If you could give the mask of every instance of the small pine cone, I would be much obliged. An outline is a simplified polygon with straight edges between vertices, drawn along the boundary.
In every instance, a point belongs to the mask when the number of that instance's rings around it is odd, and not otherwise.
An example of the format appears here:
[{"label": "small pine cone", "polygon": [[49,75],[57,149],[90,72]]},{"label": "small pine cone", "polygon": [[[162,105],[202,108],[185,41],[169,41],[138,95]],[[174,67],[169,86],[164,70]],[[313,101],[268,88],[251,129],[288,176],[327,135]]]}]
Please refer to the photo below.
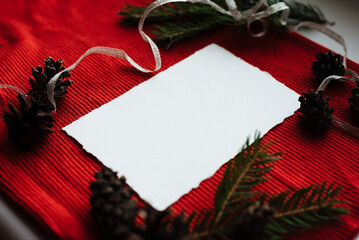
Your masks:
[{"label": "small pine cone", "polygon": [[312,70],[314,74],[319,81],[323,81],[326,77],[333,75],[337,75],[344,76],[345,72],[345,68],[343,64],[342,63],[340,55],[334,55],[332,51],[328,51],[330,52],[324,53],[326,54],[320,53],[316,55],[317,61],[315,62],[311,62],[313,63],[312,68]]},{"label": "small pine cone", "polygon": [[350,110],[355,121],[358,122],[359,122],[359,81],[356,82],[356,84],[358,85],[351,90],[352,95],[353,96],[349,97],[350,106]]},{"label": "small pine cone", "polygon": [[268,205],[261,206],[259,202],[257,202],[242,212],[236,220],[235,224],[236,228],[234,235],[235,239],[258,239],[262,232],[266,223],[269,223],[273,218],[275,212],[273,208]]},{"label": "small pine cone", "polygon": [[17,97],[20,103],[20,108],[18,109],[10,103],[9,108],[10,112],[4,112],[4,118],[7,125],[9,138],[13,140],[15,143],[23,148],[29,148],[42,139],[46,134],[53,132],[52,128],[54,120],[52,116],[48,115],[38,115],[39,107],[36,102],[32,101],[28,104],[23,96],[19,93]]},{"label": "small pine cone", "polygon": [[329,108],[328,103],[329,97],[323,98],[324,91],[313,92],[311,89],[310,93],[305,92],[301,93],[305,96],[298,97],[301,104],[299,111],[303,114],[299,116],[306,127],[311,130],[317,132],[322,132],[328,129],[332,124],[333,118],[332,114],[335,110],[333,108]]},{"label": "small pine cone", "polygon": [[132,200],[133,190],[126,186],[126,180],[124,177],[118,178],[116,173],[109,168],[103,167],[101,171],[95,173],[96,181],[90,183],[90,189],[92,193],[90,200],[92,207],[91,212],[103,233],[104,233],[104,239],[119,240],[143,240],[142,237],[137,235],[134,231],[138,212],[137,201],[133,199]]},{"label": "small pine cone", "polygon": [[[36,69],[32,68],[31,72],[34,78],[29,78],[29,84],[31,85],[31,89],[29,90],[29,94],[32,98],[40,107],[42,111],[48,112],[54,109],[48,99],[47,89],[47,85],[51,78],[55,76],[59,72],[66,68],[62,66],[63,62],[62,60],[54,61],[50,56],[43,61],[45,62],[44,71],[40,65]],[[71,76],[70,72],[63,72],[56,82],[54,93],[54,98],[56,103],[60,101],[68,92],[67,88],[72,85],[72,80],[64,80],[64,78]]]}]

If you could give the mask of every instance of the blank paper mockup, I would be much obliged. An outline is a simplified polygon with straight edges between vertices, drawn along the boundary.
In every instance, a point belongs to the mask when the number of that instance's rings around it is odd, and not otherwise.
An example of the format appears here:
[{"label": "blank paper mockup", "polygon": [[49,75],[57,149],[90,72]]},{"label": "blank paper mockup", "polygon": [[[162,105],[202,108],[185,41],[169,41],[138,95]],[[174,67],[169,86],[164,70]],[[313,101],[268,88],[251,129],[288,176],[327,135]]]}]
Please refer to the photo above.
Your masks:
[{"label": "blank paper mockup", "polygon": [[104,164],[126,177],[129,185],[156,208],[164,209],[195,187],[203,180],[213,175],[218,168],[236,155],[244,144],[248,136],[253,136],[256,131],[260,131],[262,135],[291,115],[299,108],[298,94],[276,80],[269,74],[247,63],[218,45],[212,44],[198,51],[189,57],[153,77],[110,102],[84,116],[63,129],[73,137],[89,152],[95,156]]}]

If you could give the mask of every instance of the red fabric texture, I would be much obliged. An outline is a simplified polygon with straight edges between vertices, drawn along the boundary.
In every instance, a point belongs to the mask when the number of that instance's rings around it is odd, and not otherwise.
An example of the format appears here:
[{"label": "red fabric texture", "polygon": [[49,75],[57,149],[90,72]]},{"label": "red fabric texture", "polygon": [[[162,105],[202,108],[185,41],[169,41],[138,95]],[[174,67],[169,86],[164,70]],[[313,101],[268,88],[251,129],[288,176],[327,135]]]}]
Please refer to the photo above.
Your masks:
[{"label": "red fabric texture", "polygon": [[[154,75],[141,73],[124,61],[100,55],[90,55],[71,73],[74,84],[59,106],[56,116],[55,132],[47,137],[31,151],[19,151],[8,142],[0,148],[0,189],[29,212],[40,222],[62,239],[101,239],[90,213],[89,192],[89,182],[94,180],[93,174],[100,168],[101,163],[94,157],[84,151],[81,146],[61,129],[85,114],[119,96]],[[66,67],[71,64],[91,46],[108,46],[123,49],[135,60],[147,67],[154,66],[149,47],[141,38],[136,27],[127,27],[120,25],[116,15],[120,8],[124,6],[124,2],[111,0],[104,1],[74,0],[55,1],[35,0],[30,1],[4,0],[0,9],[0,82],[17,86],[27,92],[30,68],[42,64],[46,57],[51,56],[55,59],[64,59]],[[359,180],[358,167],[359,141],[336,127],[331,128],[326,134],[318,136],[309,133],[300,126],[297,112],[263,136],[267,140],[276,140],[276,144],[271,147],[271,151],[281,151],[285,152],[283,160],[279,161],[270,175],[271,179],[259,188],[264,191],[277,192],[289,188],[296,188],[314,183],[320,183],[324,180],[333,181],[344,186],[342,198],[352,203],[350,207],[351,215],[343,217],[343,224],[330,224],[315,231],[306,231],[299,234],[295,239],[352,239],[359,228]],[[161,50],[163,64],[162,71],[210,43],[217,43],[251,64],[271,74],[278,80],[298,93],[317,88],[319,84],[315,79],[310,68],[316,54],[328,50],[299,35],[279,30],[272,30],[263,38],[253,38],[245,30],[239,34],[236,30],[224,28],[203,34],[193,39],[176,44],[169,50]],[[184,210],[188,212],[205,207],[212,207],[215,188],[223,172],[223,166],[215,175],[172,205],[176,211]],[[350,121],[348,97],[353,84],[347,83],[332,83],[326,92],[330,97],[330,105],[335,107],[335,116]],[[1,90],[8,100],[15,102],[15,93],[7,90]],[[359,73],[359,64],[348,61],[348,67]],[[140,5],[144,2],[131,0],[127,3]],[[242,78],[239,71],[238,78]]]}]

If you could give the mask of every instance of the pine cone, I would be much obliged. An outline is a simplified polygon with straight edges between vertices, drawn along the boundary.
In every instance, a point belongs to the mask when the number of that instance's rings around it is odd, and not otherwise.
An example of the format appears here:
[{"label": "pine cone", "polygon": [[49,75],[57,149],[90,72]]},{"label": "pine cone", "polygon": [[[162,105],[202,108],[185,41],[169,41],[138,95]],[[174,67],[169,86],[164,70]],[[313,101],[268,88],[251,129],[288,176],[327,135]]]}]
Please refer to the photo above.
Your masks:
[{"label": "pine cone", "polygon": [[258,239],[262,232],[266,223],[272,221],[275,212],[273,208],[268,205],[261,206],[259,202],[257,202],[245,210],[241,213],[235,223],[237,230],[234,235],[235,235],[233,239]]},{"label": "pine cone", "polygon": [[323,81],[326,77],[333,75],[337,75],[344,76],[345,72],[345,68],[343,64],[342,63],[340,55],[334,55],[332,51],[328,51],[330,52],[324,53],[326,54],[320,53],[316,55],[317,61],[315,62],[311,62],[313,63],[312,68],[312,70],[314,74],[319,81]]},{"label": "pine cone", "polygon": [[[10,112],[5,112],[4,118],[7,124],[9,137],[18,145],[22,147],[28,148],[40,140],[49,133],[54,131],[50,129],[53,127],[54,118],[48,114],[54,109],[48,98],[47,89],[47,85],[49,81],[55,74],[64,69],[63,63],[62,59],[55,62],[51,57],[49,57],[43,61],[45,62],[44,73],[40,65],[36,69],[32,68],[31,72],[34,78],[29,78],[29,83],[31,87],[28,94],[30,98],[30,106],[28,106],[23,96],[19,94],[17,97],[20,103],[20,107],[18,110],[14,105],[10,104],[9,105]],[[68,91],[67,88],[72,85],[72,81],[68,80],[63,80],[64,77],[70,77],[70,72],[64,72],[57,80],[54,92],[55,103],[59,101],[65,96]]]},{"label": "pine cone", "polygon": [[313,92],[311,89],[310,93],[302,92],[304,96],[298,97],[301,104],[299,111],[303,114],[299,116],[306,127],[311,130],[317,132],[322,132],[328,129],[332,124],[333,117],[332,114],[335,110],[333,108],[329,108],[328,103],[329,97],[323,98],[324,91]]},{"label": "pine cone", "polygon": [[104,239],[119,240],[128,240],[143,239],[135,233],[136,218],[138,214],[138,209],[136,200],[132,199],[133,191],[132,189],[126,186],[126,180],[124,177],[118,178],[116,173],[109,168],[103,167],[101,171],[95,173],[96,182],[91,182],[90,187],[92,193],[90,201],[92,205],[91,211],[95,219],[104,233]]},{"label": "pine cone", "polygon": [[356,84],[358,85],[351,90],[352,95],[353,96],[349,97],[350,106],[350,110],[355,121],[358,122],[359,122],[359,81],[356,82]]},{"label": "pine cone", "polygon": [[13,140],[20,146],[24,148],[28,148],[43,138],[47,134],[53,132],[52,128],[54,120],[52,116],[48,115],[39,116],[39,107],[37,103],[33,101],[30,102],[30,106],[28,106],[26,101],[22,95],[19,93],[17,97],[20,103],[20,108],[19,110],[14,106],[10,103],[9,106],[11,113],[7,112],[4,112],[4,119],[7,125],[9,138]]},{"label": "pine cone", "polygon": [[[44,60],[45,64],[44,69],[44,73],[41,66],[39,66],[35,69],[36,68],[32,68],[31,72],[34,78],[29,77],[29,84],[32,85],[28,95],[32,97],[32,98],[40,107],[41,111],[49,112],[53,110],[53,106],[48,99],[47,89],[47,85],[51,78],[55,76],[59,72],[66,68],[62,66],[63,62],[62,60],[54,61],[50,56]],[[54,91],[54,99],[56,103],[60,101],[68,92],[67,88],[72,85],[72,80],[62,80],[65,78],[71,76],[70,72],[65,72],[60,75],[61,76],[57,79]]]},{"label": "pine cone", "polygon": [[[100,172],[95,173],[96,181],[91,183],[90,187],[92,194],[90,201],[92,205],[91,211],[96,221],[104,234],[104,239],[119,240],[150,240],[154,239],[159,240],[190,240],[185,237],[187,233],[186,229],[188,229],[186,219],[183,215],[179,215],[171,221],[167,221],[169,214],[168,210],[161,212],[155,209],[149,204],[144,202],[145,208],[140,210],[137,205],[137,201],[132,198],[134,192],[130,187],[126,186],[126,181],[124,177],[118,178],[116,173],[104,166]],[[141,215],[145,223],[141,226],[136,226],[136,218]]]}]

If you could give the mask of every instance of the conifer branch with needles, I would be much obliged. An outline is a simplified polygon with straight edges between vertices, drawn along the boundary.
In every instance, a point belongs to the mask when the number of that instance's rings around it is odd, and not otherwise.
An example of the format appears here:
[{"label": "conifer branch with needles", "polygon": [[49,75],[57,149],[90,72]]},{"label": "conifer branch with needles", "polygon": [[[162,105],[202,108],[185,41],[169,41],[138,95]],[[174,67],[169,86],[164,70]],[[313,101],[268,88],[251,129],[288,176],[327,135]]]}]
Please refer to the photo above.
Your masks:
[{"label": "conifer branch with needles", "polygon": [[[280,160],[282,152],[271,153],[268,149],[271,143],[264,144],[257,133],[254,141],[251,145],[248,139],[241,152],[227,164],[224,174],[217,188],[214,198],[214,208],[202,210],[198,213],[193,213],[188,218],[184,215],[172,216],[169,209],[161,212],[153,208],[150,204],[145,202],[143,210],[133,204],[132,189],[125,186],[123,177],[119,179],[116,174],[107,168],[103,168],[101,172],[95,175],[97,180],[91,184],[92,195],[91,199],[92,207],[95,219],[99,221],[108,239],[120,239],[143,240],[152,239],[165,240],[169,239],[180,240],[204,240],[221,239],[225,240],[252,239],[281,239],[285,236],[293,234],[298,230],[311,228],[332,221],[337,221],[343,214],[348,214],[348,210],[344,206],[346,202],[340,199],[341,187],[335,187],[333,183],[329,184],[325,183],[301,188],[297,190],[288,190],[278,194],[270,195],[256,191],[256,186],[270,179],[266,176],[272,169],[276,161]],[[138,215],[144,216],[144,226],[140,227],[134,224]],[[133,213],[129,219],[128,214],[122,215],[126,212]],[[108,219],[118,224],[108,224]],[[121,238],[117,237],[120,232]],[[116,196],[127,196],[120,198]]]},{"label": "conifer branch with needles", "polygon": [[222,220],[223,215],[234,210],[242,210],[249,205],[256,194],[252,191],[255,186],[266,180],[265,175],[270,172],[275,162],[281,157],[281,153],[279,152],[272,154],[268,153],[266,149],[270,143],[260,146],[261,141],[260,140],[259,135],[255,135],[255,140],[250,146],[248,138],[247,141],[241,152],[231,161],[229,163],[222,179],[217,189],[215,197],[215,205],[216,213],[215,224],[218,224]]},{"label": "conifer branch with needles", "polygon": [[196,21],[184,21],[172,23],[167,23],[160,25],[154,25],[152,32],[156,37],[157,42],[161,46],[166,46],[166,48],[171,48],[172,44],[180,41],[194,36],[201,32],[204,32],[215,28],[225,24],[236,23],[228,16],[218,16],[217,17],[218,13],[214,13],[210,16],[206,16]]},{"label": "conifer branch with needles", "polygon": [[[149,13],[146,19],[146,23],[152,23],[153,34],[155,39],[159,45],[169,47],[174,43],[197,35],[205,31],[208,31],[220,26],[231,26],[239,30],[245,25],[244,21],[237,22],[236,20],[229,16],[217,12],[207,5],[202,4],[180,3],[173,3],[161,6]],[[280,2],[284,2],[290,7],[290,19],[294,21],[311,21],[322,24],[326,24],[330,23],[324,16],[320,9],[314,5],[302,3],[297,1],[268,0],[266,4],[267,7]],[[127,25],[133,25],[137,24],[146,8],[145,6],[134,6],[127,4],[118,12],[121,22]],[[254,6],[255,1],[243,0],[237,0],[237,5],[240,11],[242,11]],[[273,21],[274,25],[281,25],[278,20],[280,14],[276,14],[268,18]],[[214,0],[217,4],[224,7],[226,5],[224,0]]]},{"label": "conifer branch with needles", "polygon": [[338,198],[341,191],[341,187],[334,187],[332,182],[329,186],[325,181],[323,184],[313,185],[296,191],[292,190],[286,191],[275,196],[268,200],[268,204],[273,207],[276,211],[272,222],[268,223],[265,228],[264,233],[269,239],[278,239],[278,236],[284,235],[290,235],[299,229],[307,229],[312,228],[316,225],[320,225],[327,221],[337,221],[339,216],[345,214],[349,214],[348,209],[336,206],[346,204],[348,203]]},{"label": "conifer branch with needles", "polygon": [[[208,16],[217,12],[211,8],[211,7],[199,4],[175,3],[161,6],[151,12],[146,19],[146,23],[163,22],[168,20],[172,20],[181,19],[188,17]],[[119,12],[120,20],[126,25],[137,25],[143,13],[148,5],[144,7],[140,6],[132,6],[128,4],[124,4],[126,5]]]}]

